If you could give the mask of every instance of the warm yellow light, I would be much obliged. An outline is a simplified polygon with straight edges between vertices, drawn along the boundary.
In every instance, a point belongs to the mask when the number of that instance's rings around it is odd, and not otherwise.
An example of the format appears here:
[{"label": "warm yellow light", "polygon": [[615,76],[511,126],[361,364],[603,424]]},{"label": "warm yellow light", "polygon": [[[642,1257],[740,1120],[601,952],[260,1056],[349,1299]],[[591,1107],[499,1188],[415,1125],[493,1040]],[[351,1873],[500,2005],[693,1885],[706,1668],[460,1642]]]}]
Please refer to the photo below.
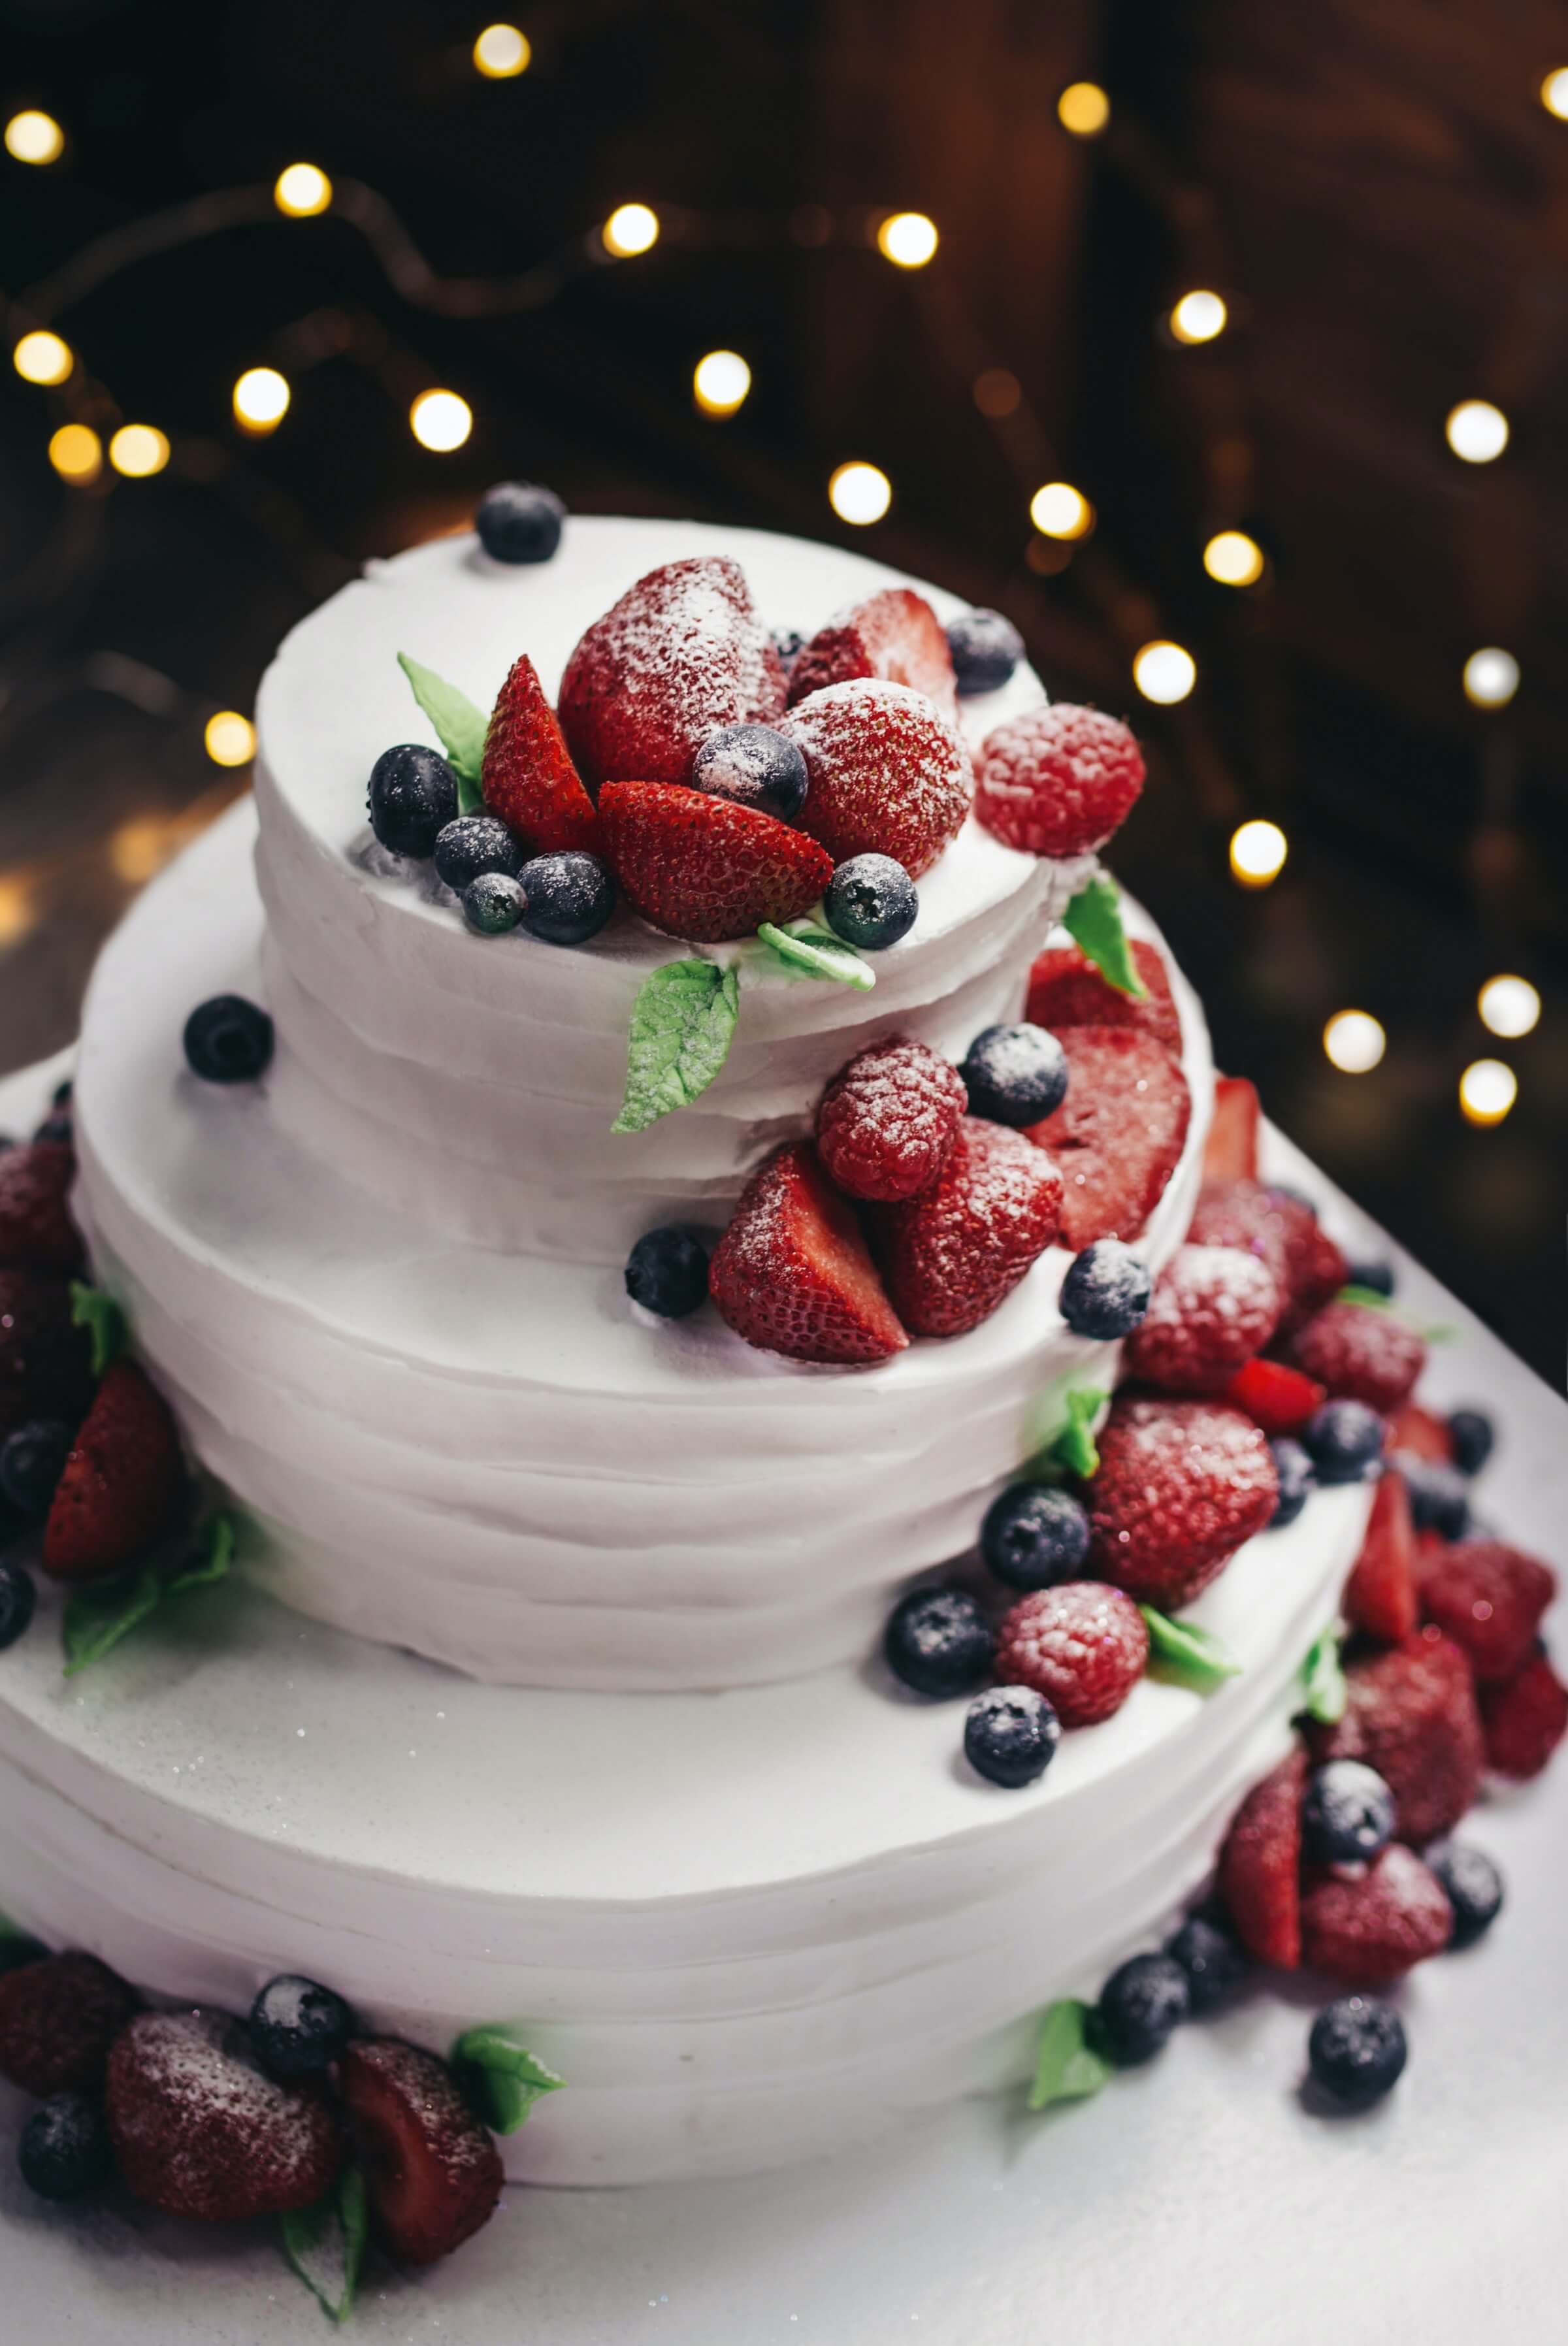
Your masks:
[{"label": "warm yellow light", "polygon": [[927,216],[918,212],[899,212],[883,219],[877,231],[877,245],[885,259],[902,269],[918,269],[929,263],[938,249],[939,236],[935,225]]},{"label": "warm yellow light", "polygon": [[470,436],[473,421],[470,406],[462,397],[449,390],[439,389],[423,392],[413,403],[410,412],[410,424],[418,442],[428,450],[438,453],[451,453],[463,444]]},{"label": "warm yellow light", "polygon": [[1458,403],[1450,413],[1445,423],[1445,435],[1451,450],[1466,464],[1484,464],[1497,459],[1507,446],[1511,430],[1505,414],[1491,402],[1472,398]]},{"label": "warm yellow light", "polygon": [[1090,138],[1099,135],[1108,124],[1111,109],[1108,96],[1101,87],[1090,81],[1079,81],[1070,85],[1062,91],[1057,102],[1058,117],[1064,128],[1075,137]]},{"label": "warm yellow light", "polygon": [[645,203],[632,202],[618,207],[607,219],[601,232],[605,247],[614,256],[619,258],[632,257],[649,250],[659,238],[660,225],[657,213]]},{"label": "warm yellow light", "polygon": [[256,736],[253,725],[242,713],[222,709],[209,718],[204,729],[204,743],[209,757],[220,767],[232,768],[249,763],[255,754]]},{"label": "warm yellow light", "polygon": [[1220,532],[1207,542],[1202,558],[1206,571],[1217,582],[1237,587],[1250,586],[1261,576],[1266,564],[1262,550],[1251,536],[1237,529]]},{"label": "warm yellow light", "polygon": [[68,345],[57,335],[49,331],[36,330],[24,334],[15,346],[13,356],[15,371],[25,380],[39,385],[56,385],[66,381],[73,370],[74,356]]},{"label": "warm yellow light", "polygon": [[1516,1101],[1518,1087],[1515,1074],[1504,1062],[1486,1057],[1467,1066],[1460,1080],[1459,1094],[1461,1111],[1469,1122],[1479,1127],[1492,1127],[1504,1119]]},{"label": "warm yellow light", "polygon": [[832,508],[841,520],[856,525],[868,525],[881,520],[889,510],[892,496],[891,485],[886,474],[876,466],[863,461],[850,461],[838,466],[830,478],[828,492]]},{"label": "warm yellow light", "polygon": [[1289,845],[1281,828],[1268,820],[1254,819],[1242,823],[1231,837],[1229,854],[1232,873],[1242,885],[1258,889],[1269,885],[1278,876],[1287,859]]},{"label": "warm yellow light", "polygon": [[1382,1059],[1386,1047],[1386,1033],[1377,1018],[1358,1009],[1346,1009],[1332,1015],[1323,1030],[1323,1048],[1331,1064],[1342,1072],[1359,1075],[1371,1071]]},{"label": "warm yellow light", "polygon": [[268,367],[257,367],[247,370],[235,382],[232,396],[233,412],[238,422],[253,434],[270,433],[280,423],[290,404],[290,386],[281,372]]},{"label": "warm yellow light", "polygon": [[1189,652],[1175,642],[1158,638],[1143,646],[1134,658],[1133,668],[1134,681],[1145,699],[1161,705],[1172,705],[1184,699],[1191,693],[1196,679],[1196,663]]},{"label": "warm yellow light", "polygon": [[509,25],[496,24],[484,28],[475,40],[473,52],[474,65],[481,75],[490,78],[506,78],[520,75],[526,70],[532,56],[531,44],[519,29]]},{"label": "warm yellow light", "polygon": [[1540,994],[1532,983],[1515,974],[1500,974],[1487,981],[1477,998],[1481,1018],[1491,1032],[1503,1038],[1516,1039],[1531,1033],[1539,1021],[1542,1006]]},{"label": "warm yellow light", "polygon": [[1035,492],[1030,505],[1031,521],[1042,535],[1057,539],[1073,540],[1085,536],[1094,527],[1095,516],[1092,503],[1071,484],[1061,481],[1045,484]]},{"label": "warm yellow light", "polygon": [[26,935],[35,923],[35,908],[31,886],[25,878],[0,874],[0,951],[15,944]]},{"label": "warm yellow light", "polygon": [[1568,67],[1559,67],[1551,71],[1543,77],[1540,88],[1541,102],[1550,113],[1561,119],[1568,120]]},{"label": "warm yellow light", "polygon": [[50,463],[62,478],[76,484],[85,484],[96,478],[102,469],[103,449],[98,434],[89,427],[79,423],[69,423],[59,426],[47,444]]},{"label": "warm yellow light", "polygon": [[1213,340],[1222,332],[1227,321],[1227,307],[1221,296],[1209,290],[1193,290],[1183,295],[1173,307],[1169,320],[1170,330],[1175,339],[1185,344],[1198,344]]},{"label": "warm yellow light", "polygon": [[64,150],[65,136],[60,125],[47,113],[36,109],[25,109],[7,120],[4,135],[5,149],[15,159],[26,164],[43,166],[54,162]]},{"label": "warm yellow light", "polygon": [[160,472],[168,463],[170,449],[167,436],[156,427],[139,423],[129,423],[121,426],[111,437],[108,446],[109,461],[116,470],[127,477],[147,477]]},{"label": "warm yellow light", "polygon": [[751,386],[751,371],[746,360],[734,351],[719,350],[707,352],[697,362],[693,373],[693,391],[697,404],[704,413],[719,417],[731,415],[743,404]]},{"label": "warm yellow light", "polygon": [[1008,416],[1016,412],[1022,401],[1022,388],[1016,377],[1007,369],[993,368],[983,371],[974,381],[972,393],[977,408],[989,418],[997,419]]},{"label": "warm yellow light", "polygon": [[332,186],[329,178],[315,165],[300,162],[290,165],[280,175],[274,186],[274,199],[280,210],[289,217],[302,218],[316,216],[327,209],[332,201]]},{"label": "warm yellow light", "polygon": [[1514,657],[1502,648],[1485,647],[1472,653],[1463,665],[1463,686],[1467,698],[1478,707],[1492,708],[1505,706],[1515,696],[1520,681],[1520,668]]}]

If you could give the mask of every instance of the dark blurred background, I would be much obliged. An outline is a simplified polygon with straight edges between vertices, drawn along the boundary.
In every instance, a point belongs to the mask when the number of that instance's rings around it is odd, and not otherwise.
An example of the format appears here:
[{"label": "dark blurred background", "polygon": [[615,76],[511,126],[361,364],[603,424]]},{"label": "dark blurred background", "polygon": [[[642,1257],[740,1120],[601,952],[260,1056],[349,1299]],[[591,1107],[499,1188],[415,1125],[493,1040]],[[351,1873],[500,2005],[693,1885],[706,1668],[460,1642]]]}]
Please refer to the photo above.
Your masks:
[{"label": "dark blurred background", "polygon": [[[1553,1380],[1563,1382],[1568,1067],[1568,672],[1556,653],[1568,619],[1568,131],[1545,77],[1568,61],[1568,15],[1546,0],[565,0],[499,11],[527,37],[526,69],[486,76],[474,60],[484,10],[425,0],[271,0],[268,7],[0,0],[0,200],[7,348],[0,406],[0,1068],[66,1041],[96,945],[133,891],[244,782],[245,728],[208,721],[247,713],[279,634],[362,561],[462,523],[494,477],[544,478],[578,509],[700,515],[850,541],[1012,614],[1051,690],[1127,713],[1147,745],[1152,782],[1115,852],[1206,997],[1222,1064],[1257,1078],[1277,1119]],[[829,504],[829,476],[848,459],[877,465],[892,485],[886,518],[853,528]],[[1139,695],[1135,656],[1162,639],[1191,653],[1196,683],[1173,706]],[[751,391],[728,418],[700,411],[692,372],[713,349],[744,355]],[[1238,884],[1230,843],[1243,821],[1278,824],[1289,852],[1272,885]],[[257,366],[281,372],[292,396],[275,430],[248,434],[233,414],[236,381]],[[435,386],[469,403],[470,436],[443,454],[415,439],[410,404]],[[1325,1023],[1349,1007],[1378,1020],[1387,1049],[1361,1074],[1330,1064]],[[1502,974],[1528,979],[1541,1007],[1528,1034],[1488,1033],[1479,989]],[[1461,461],[1445,420],[1464,401],[1490,402],[1509,433],[1494,461]],[[1466,1116],[1460,1084],[1476,1060],[1512,1070],[1518,1098],[1498,1122]],[[926,215],[941,240],[927,266],[893,266],[877,236],[895,210]],[[300,159],[331,177],[326,209],[286,218],[273,183]],[[615,260],[602,226],[626,201],[657,213],[652,249]],[[1224,330],[1184,342],[1191,291],[1221,297]],[[1495,1113],[1507,1080],[1472,1077],[1471,1115]]]}]

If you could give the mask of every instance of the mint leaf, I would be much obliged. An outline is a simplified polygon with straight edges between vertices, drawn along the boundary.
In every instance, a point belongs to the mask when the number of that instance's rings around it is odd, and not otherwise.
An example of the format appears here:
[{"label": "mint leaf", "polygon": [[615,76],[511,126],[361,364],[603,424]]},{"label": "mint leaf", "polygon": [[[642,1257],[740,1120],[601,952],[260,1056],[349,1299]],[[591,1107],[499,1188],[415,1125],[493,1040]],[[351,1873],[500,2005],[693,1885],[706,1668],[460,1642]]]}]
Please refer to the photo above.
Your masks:
[{"label": "mint leaf", "polygon": [[536,2100],[565,2085],[565,2079],[533,2055],[508,2028],[499,2026],[479,2026],[467,2031],[455,2041],[450,2057],[451,2066],[478,2070],[483,2088],[482,2116],[494,2132],[506,2136],[520,2128]]},{"label": "mint leaf", "polygon": [[1035,2070],[1028,2098],[1028,2108],[1037,2112],[1061,2101],[1086,2098],[1097,2093],[1115,2073],[1113,2066],[1095,2048],[1087,2032],[1093,2008],[1078,1999],[1063,1999],[1049,2006],[1043,2016]]},{"label": "mint leaf", "polygon": [[1396,1319],[1428,1344],[1441,1344],[1455,1341],[1461,1332],[1457,1326],[1448,1323],[1437,1323],[1422,1326],[1404,1319],[1403,1315],[1395,1312],[1391,1299],[1380,1290],[1351,1282],[1340,1289],[1334,1299],[1336,1302],[1355,1304],[1381,1311]]},{"label": "mint leaf", "polygon": [[1122,919],[1119,892],[1115,882],[1104,874],[1089,882],[1069,903],[1062,922],[1087,958],[1095,964],[1111,985],[1134,999],[1145,999],[1147,992],[1130,954]]},{"label": "mint leaf", "polygon": [[823,927],[804,919],[781,929],[769,922],[761,924],[757,933],[759,939],[787,962],[812,976],[844,983],[862,991],[871,991],[876,984],[875,973],[855,950]]},{"label": "mint leaf", "polygon": [[358,2166],[345,2168],[332,2193],[311,2208],[285,2212],[280,2218],[280,2246],[290,2265],[333,2321],[341,2325],[348,2320],[353,2309],[368,2232],[368,2202],[363,2173]]},{"label": "mint leaf", "polygon": [[1308,1718],[1327,1725],[1336,1724],[1343,1716],[1348,1698],[1348,1688],[1340,1659],[1341,1631],[1336,1623],[1323,1632],[1309,1649],[1302,1668],[1303,1710]]},{"label": "mint leaf", "polygon": [[1149,1633],[1151,1658],[1187,1680],[1199,1691],[1207,1692],[1240,1672],[1241,1666],[1234,1660],[1221,1640],[1196,1625],[1172,1619],[1145,1604],[1139,1606]]},{"label": "mint leaf", "polygon": [[738,1015],[739,984],[737,971],[696,958],[663,964],[645,981],[634,1006],[628,1045],[628,1070],[624,1100],[611,1131],[616,1134],[641,1131],[666,1115],[691,1104],[716,1079],[728,1054]]},{"label": "mint leaf", "polygon": [[91,1371],[94,1377],[100,1379],[125,1345],[126,1323],[122,1309],[107,1292],[78,1280],[70,1284],[73,1325],[89,1331]]},{"label": "mint leaf", "polygon": [[1080,1479],[1091,1479],[1098,1470],[1099,1455],[1091,1427],[1107,1396],[1101,1390],[1071,1389],[1065,1396],[1066,1423],[1056,1436],[1053,1447],[1054,1457],[1065,1472]]},{"label": "mint leaf", "polygon": [[225,1578],[231,1566],[236,1540],[232,1520],[219,1514],[209,1521],[202,1549],[184,1565],[170,1572],[149,1561],[132,1575],[75,1590],[66,1601],[62,1622],[66,1677],[70,1678],[101,1658],[142,1624],[171,1596]]},{"label": "mint leaf", "polygon": [[1351,1282],[1339,1290],[1334,1300],[1339,1302],[1356,1304],[1387,1312],[1391,1310],[1390,1299],[1380,1290]]},{"label": "mint leaf", "polygon": [[458,689],[432,670],[401,652],[396,656],[420,706],[436,731],[458,783],[459,812],[472,812],[482,806],[481,770],[487,720],[484,713]]}]

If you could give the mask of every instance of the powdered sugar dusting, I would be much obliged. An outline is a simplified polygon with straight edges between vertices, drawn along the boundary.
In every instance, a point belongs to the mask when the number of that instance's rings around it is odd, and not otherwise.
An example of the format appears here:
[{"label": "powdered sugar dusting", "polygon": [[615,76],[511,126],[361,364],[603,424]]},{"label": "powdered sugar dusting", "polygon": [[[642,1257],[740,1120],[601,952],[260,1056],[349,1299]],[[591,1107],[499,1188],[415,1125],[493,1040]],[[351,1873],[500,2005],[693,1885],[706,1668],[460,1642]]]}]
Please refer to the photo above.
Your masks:
[{"label": "powdered sugar dusting", "polygon": [[966,744],[925,695],[906,685],[862,678],[824,687],[799,703],[779,729],[803,750],[810,779],[810,791],[800,821],[840,860],[869,851],[891,854],[918,879],[957,833],[969,809],[973,773]]},{"label": "powdered sugar dusting", "polygon": [[243,2033],[225,2014],[200,2011],[142,2014],[118,2038],[109,2063],[107,2109],[117,2158],[134,2191],[167,2211],[214,2221],[307,2205],[329,2186],[341,2155],[336,2127],[323,2101],[312,2092],[275,2083],[253,2065]]},{"label": "powdered sugar dusting", "polygon": [[936,1178],[947,1158],[968,1102],[963,1080],[952,1066],[923,1044],[896,1036],[856,1056],[830,1085],[818,1111],[818,1141],[824,1166],[840,1187],[860,1198],[895,1200],[914,1196]]},{"label": "powdered sugar dusting", "polygon": [[1278,1321],[1283,1299],[1269,1268],[1257,1256],[1234,1247],[1187,1244],[1177,1250],[1156,1280],[1147,1314],[1128,1341],[1125,1362],[1133,1375],[1172,1391],[1217,1391],[1268,1341]]}]

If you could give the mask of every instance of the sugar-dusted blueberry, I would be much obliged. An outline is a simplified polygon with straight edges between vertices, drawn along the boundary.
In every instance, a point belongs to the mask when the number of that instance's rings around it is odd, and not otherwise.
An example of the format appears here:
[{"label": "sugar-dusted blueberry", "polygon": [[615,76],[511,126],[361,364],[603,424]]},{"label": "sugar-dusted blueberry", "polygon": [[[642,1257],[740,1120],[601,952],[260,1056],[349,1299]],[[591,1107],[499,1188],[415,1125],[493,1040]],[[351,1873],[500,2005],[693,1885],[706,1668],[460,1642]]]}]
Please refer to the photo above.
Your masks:
[{"label": "sugar-dusted blueberry", "polygon": [[372,769],[369,791],[369,813],[372,831],[382,845],[397,855],[418,859],[431,856],[439,832],[459,813],[456,779],[447,760],[437,750],[422,744],[402,744],[383,751]]},{"label": "sugar-dusted blueberry", "polygon": [[971,1767],[990,1781],[1007,1789],[1021,1789],[1042,1776],[1054,1756],[1062,1732],[1057,1714],[1047,1699],[1030,1688],[1005,1685],[980,1694],[971,1704],[965,1719],[964,1751]]},{"label": "sugar-dusted blueberry", "polygon": [[1379,2099],[1393,2086],[1406,2066],[1407,2044],[1402,2025],[1392,2005],[1380,1999],[1366,1995],[1349,1995],[1332,2002],[1314,2021],[1308,2042],[1311,2077],[1332,2099],[1349,2106],[1364,2106]]},{"label": "sugar-dusted blueberry", "polygon": [[976,1598],[962,1590],[924,1588],[909,1592],[893,1609],[885,1632],[884,1651],[890,1668],[901,1681],[916,1692],[937,1699],[972,1692],[991,1670],[994,1647],[993,1633]]},{"label": "sugar-dusted blueberry", "polygon": [[71,1429],[63,1422],[52,1419],[31,1420],[14,1429],[0,1444],[0,1495],[29,1521],[38,1521],[46,1515],[72,1443]]},{"label": "sugar-dusted blueberry", "polygon": [[1121,2066],[1145,2062],[1160,2051],[1191,2011],[1189,1975],[1170,1953],[1145,1953],[1128,1959],[1113,1973],[1104,1986],[1095,2013],[1095,2034],[1106,2053]]},{"label": "sugar-dusted blueberry", "polygon": [[898,943],[913,926],[919,912],[918,890],[903,866],[892,858],[871,851],[846,860],[838,866],[822,900],[829,927],[844,942],[862,951],[882,951]]},{"label": "sugar-dusted blueberry", "polygon": [[1390,1463],[1399,1471],[1408,1489],[1413,1523],[1417,1530],[1434,1530],[1448,1541],[1460,1541],[1470,1528],[1470,1500],[1467,1478],[1456,1466],[1400,1450],[1394,1452]]},{"label": "sugar-dusted blueberry", "polygon": [[70,1147],[74,1146],[74,1122],[69,1114],[53,1113],[37,1127],[32,1137],[35,1142]]},{"label": "sugar-dusted blueberry", "polygon": [[706,1300],[708,1291],[709,1250],[696,1232],[681,1225],[659,1227],[644,1234],[635,1244],[626,1263],[625,1280],[627,1294],[635,1303],[662,1318],[674,1319],[689,1315]]},{"label": "sugar-dusted blueberry", "polygon": [[99,2104],[83,2093],[65,2092],[50,2097],[35,2109],[22,2127],[16,2159],[24,2180],[36,2194],[49,2200],[70,2200],[86,2195],[107,2178],[111,2168],[111,2150],[107,2128]]},{"label": "sugar-dusted blueberry", "polygon": [[459,894],[481,873],[500,872],[514,878],[524,859],[523,848],[506,824],[494,815],[476,813],[457,817],[443,828],[434,842],[433,859],[439,878]]},{"label": "sugar-dusted blueberry", "polygon": [[480,873],[463,890],[460,902],[467,925],[476,933],[492,936],[507,933],[516,929],[522,921],[527,903],[518,879],[504,872],[493,871]]},{"label": "sugar-dusted blueberry", "polygon": [[1069,1081],[1066,1056],[1057,1038],[1044,1027],[1023,1023],[988,1027],[973,1039],[960,1069],[968,1088],[971,1114],[1017,1129],[1051,1116],[1065,1096]]},{"label": "sugar-dusted blueberry", "polygon": [[0,1652],[17,1643],[31,1625],[36,1604],[36,1588],[32,1577],[21,1564],[14,1560],[0,1558]]},{"label": "sugar-dusted blueberry", "polygon": [[1317,1865],[1368,1864],[1392,1839],[1397,1819],[1395,1798],[1387,1781],[1369,1766],[1353,1760],[1336,1760],[1316,1769],[1308,1779],[1302,1810],[1302,1847],[1308,1862]]},{"label": "sugar-dusted blueberry", "polygon": [[1282,1529],[1299,1517],[1316,1484],[1317,1474],[1312,1459],[1300,1442],[1290,1436],[1273,1437],[1268,1443],[1274,1462],[1278,1489],[1278,1502],[1268,1527]]},{"label": "sugar-dusted blueberry", "polygon": [[1423,1860],[1448,1896],[1455,1918],[1449,1946],[1457,1950],[1471,1944],[1488,1930],[1501,1910],[1504,1898],[1504,1886],[1501,1872],[1492,1859],[1472,1843],[1447,1841],[1426,1850]]},{"label": "sugar-dusted blueberry", "polygon": [[510,564],[532,564],[550,560],[559,546],[566,509],[561,498],[549,489],[525,481],[496,484],[484,495],[475,512],[475,527],[484,550],[494,559]]},{"label": "sugar-dusted blueberry", "polygon": [[1346,1484],[1362,1479],[1381,1455],[1384,1430],[1383,1420],[1368,1404],[1350,1399],[1334,1399],[1323,1404],[1309,1420],[1304,1433],[1305,1445],[1313,1461],[1318,1479],[1324,1484]]},{"label": "sugar-dusted blueberry", "polygon": [[1008,1587],[1030,1593],[1080,1577],[1088,1550],[1090,1532],[1088,1514],[1077,1497],[1057,1485],[1023,1482],[1001,1493],[988,1509],[982,1525],[980,1544],[982,1558],[989,1571]]},{"label": "sugar-dusted blueberry", "polygon": [[322,2073],[340,2057],[357,2024],[347,2002],[334,1991],[300,1974],[281,1974],[269,1981],[255,1997],[249,2016],[249,2032],[257,2060],[272,2076],[284,2081]]},{"label": "sugar-dusted blueberry", "polygon": [[950,621],[945,629],[959,696],[968,697],[999,688],[1010,680],[1025,650],[1023,638],[1015,626],[1001,613],[983,607],[971,610]]},{"label": "sugar-dusted blueberry", "polygon": [[245,997],[225,994],[199,1005],[188,1017],[182,1036],[185,1057],[192,1072],[204,1081],[224,1085],[252,1081],[265,1073],[274,1052],[274,1026],[270,1015]]},{"label": "sugar-dusted blueberry", "polygon": [[788,821],[795,821],[805,802],[809,788],[809,772],[801,748],[774,729],[762,723],[742,722],[718,729],[702,742],[692,763],[692,787]]},{"label": "sugar-dusted blueberry", "polygon": [[609,870],[597,857],[584,851],[557,851],[536,856],[523,865],[517,877],[524,900],[523,924],[532,936],[565,948],[585,943],[605,927],[616,905],[616,888]]},{"label": "sugar-dusted blueberry", "polygon": [[1348,1265],[1347,1282],[1386,1297],[1392,1297],[1397,1282],[1396,1270],[1392,1261],[1386,1258],[1373,1258],[1351,1262]]},{"label": "sugar-dusted blueberry", "polygon": [[1126,1243],[1111,1238],[1095,1241],[1076,1255],[1064,1276],[1059,1296],[1059,1308],[1069,1331],[1096,1341],[1111,1341],[1131,1333],[1146,1315],[1152,1293],[1152,1276],[1146,1262]]},{"label": "sugar-dusted blueberry", "polygon": [[1200,1912],[1188,1917],[1167,1942],[1165,1953],[1180,1965],[1187,1979],[1190,2014],[1202,2017],[1219,2006],[1247,1976],[1250,1968],[1249,1959],[1226,1921],[1217,1912]]},{"label": "sugar-dusted blueberry", "polygon": [[1495,1436],[1492,1421],[1484,1412],[1472,1408],[1464,1408],[1452,1413],[1447,1422],[1453,1451],[1453,1463],[1462,1474],[1473,1476],[1485,1465],[1492,1451]]}]

